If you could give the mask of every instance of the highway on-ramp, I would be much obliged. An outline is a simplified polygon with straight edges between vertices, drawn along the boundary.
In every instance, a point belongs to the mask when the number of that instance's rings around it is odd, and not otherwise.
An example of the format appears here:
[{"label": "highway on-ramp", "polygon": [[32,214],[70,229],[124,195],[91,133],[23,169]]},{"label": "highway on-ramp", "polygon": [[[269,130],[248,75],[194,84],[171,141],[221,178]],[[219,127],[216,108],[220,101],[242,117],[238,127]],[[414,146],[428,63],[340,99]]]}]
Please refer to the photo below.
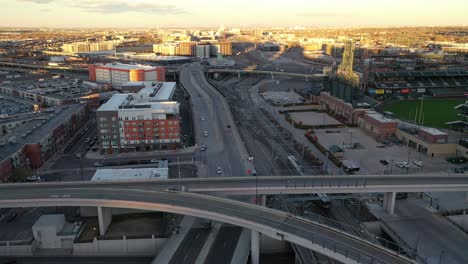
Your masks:
[{"label": "highway on-ramp", "polygon": [[85,185],[74,188],[59,188],[52,186],[45,188],[26,191],[21,191],[5,188],[0,191],[0,208],[55,206],[97,206],[117,208],[124,208],[159,211],[195,216],[240,226],[257,231],[271,237],[288,241],[306,247],[344,263],[413,263],[410,260],[394,252],[361,239],[326,226],[279,211],[246,203],[215,197],[196,194],[176,192],[163,192],[147,190],[128,189],[122,186],[117,187],[101,186],[97,188]]}]

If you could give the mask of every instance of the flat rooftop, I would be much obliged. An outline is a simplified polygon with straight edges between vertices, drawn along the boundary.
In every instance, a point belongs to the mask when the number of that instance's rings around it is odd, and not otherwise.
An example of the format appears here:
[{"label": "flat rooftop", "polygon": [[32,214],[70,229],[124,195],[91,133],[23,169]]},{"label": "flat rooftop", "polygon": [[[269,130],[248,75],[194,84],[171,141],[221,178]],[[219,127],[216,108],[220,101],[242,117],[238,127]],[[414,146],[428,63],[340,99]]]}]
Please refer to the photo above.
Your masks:
[{"label": "flat rooftop", "polygon": [[145,70],[155,70],[156,68],[151,66],[145,65],[139,65],[141,64],[135,65],[131,64],[113,63],[109,63],[105,64],[96,64],[96,67],[104,67],[116,69],[129,70],[140,70],[138,69]]},{"label": "flat rooftop", "polygon": [[438,136],[448,136],[448,134],[440,130],[435,128],[425,127],[421,127],[420,130],[425,132],[431,135]]},{"label": "flat rooftop", "polygon": [[154,102],[147,100],[138,100],[138,94],[116,94],[104,104],[97,110],[98,112],[103,111],[143,111],[152,110],[156,113],[167,114],[175,114],[179,113],[179,103],[175,101],[158,102]]},{"label": "flat rooftop", "polygon": [[133,82],[129,82],[122,85],[125,86],[136,86],[136,85],[144,87],[143,89],[138,92],[138,95],[142,95],[149,98],[150,101],[167,101],[171,99],[175,91],[176,87],[176,82],[137,82],[137,84],[133,84]]},{"label": "flat rooftop", "polygon": [[381,123],[397,123],[397,121],[386,117],[383,115],[374,111],[368,111],[367,110],[366,115]]},{"label": "flat rooftop", "polygon": [[143,168],[109,169],[98,169],[95,173],[91,180],[92,181],[104,181],[127,180],[140,180],[163,179],[168,179],[169,170],[166,166],[166,168]]},{"label": "flat rooftop", "polygon": [[78,79],[66,78],[51,78],[47,79],[45,78],[43,79],[29,80],[12,82],[12,83],[1,84],[2,87],[13,89],[20,91],[25,91],[29,93],[36,94],[53,98],[62,99],[76,99],[85,95],[88,93],[89,89],[83,87],[82,81]]}]

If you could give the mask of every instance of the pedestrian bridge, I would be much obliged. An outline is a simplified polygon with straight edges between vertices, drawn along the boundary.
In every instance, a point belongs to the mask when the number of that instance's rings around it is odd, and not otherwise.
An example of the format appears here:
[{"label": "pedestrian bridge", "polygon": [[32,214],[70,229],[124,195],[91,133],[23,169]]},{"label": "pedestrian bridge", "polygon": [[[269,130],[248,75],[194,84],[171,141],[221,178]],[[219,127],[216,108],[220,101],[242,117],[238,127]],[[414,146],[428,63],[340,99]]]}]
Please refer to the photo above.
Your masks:
[{"label": "pedestrian bridge", "polygon": [[110,224],[112,215],[110,208],[126,208],[167,212],[205,218],[244,227],[252,230],[252,237],[258,237],[258,232],[276,239],[285,240],[313,250],[343,263],[415,263],[404,256],[368,241],[309,220],[264,207],[222,198],[184,192],[158,191],[147,189],[143,186],[138,187],[121,185],[75,184],[64,188],[53,184],[34,184],[35,188],[30,189],[33,185],[23,184],[5,185],[0,188],[0,208],[60,206],[85,206],[98,207],[99,224],[101,231]]}]

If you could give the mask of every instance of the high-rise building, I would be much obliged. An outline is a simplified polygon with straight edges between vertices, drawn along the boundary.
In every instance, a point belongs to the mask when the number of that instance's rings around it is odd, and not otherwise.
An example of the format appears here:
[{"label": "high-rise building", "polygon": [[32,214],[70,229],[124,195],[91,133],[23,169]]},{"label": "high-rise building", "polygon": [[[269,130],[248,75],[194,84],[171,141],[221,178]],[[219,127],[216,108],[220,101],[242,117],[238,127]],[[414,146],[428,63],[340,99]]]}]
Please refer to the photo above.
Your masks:
[{"label": "high-rise building", "polygon": [[195,42],[180,42],[178,43],[177,55],[186,56],[195,56],[196,52],[196,47],[197,43]]},{"label": "high-rise building", "polygon": [[156,67],[141,65],[135,65],[115,63],[110,64],[103,64],[89,65],[89,80],[98,82],[103,83],[107,83],[112,84],[112,86],[116,88],[120,88],[122,84],[131,81],[165,81],[165,71],[164,67]]},{"label": "high-rise building", "polygon": [[220,48],[219,53],[220,53],[224,56],[231,56],[232,54],[232,43],[230,42],[220,42],[219,44]]},{"label": "high-rise building", "polygon": [[196,48],[196,56],[199,58],[209,58],[210,56],[210,45],[198,45]]},{"label": "high-rise building", "polygon": [[101,152],[110,154],[119,152],[132,151],[139,151],[170,148],[170,149],[177,148],[180,143],[180,134],[179,103],[174,101],[169,101],[175,89],[175,85],[166,85],[159,83],[154,83],[162,85],[154,85],[147,83],[152,85],[148,85],[137,93],[118,94],[114,95],[111,99],[99,108],[96,113]]}]

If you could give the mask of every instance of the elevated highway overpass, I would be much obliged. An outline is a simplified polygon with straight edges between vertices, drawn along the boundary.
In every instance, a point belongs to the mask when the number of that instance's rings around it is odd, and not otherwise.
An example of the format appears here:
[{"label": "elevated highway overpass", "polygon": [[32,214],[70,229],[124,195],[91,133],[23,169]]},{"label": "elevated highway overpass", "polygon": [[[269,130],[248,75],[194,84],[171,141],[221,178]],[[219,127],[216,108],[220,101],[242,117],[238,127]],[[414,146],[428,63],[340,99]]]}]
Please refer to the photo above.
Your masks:
[{"label": "elevated highway overpass", "polygon": [[450,192],[455,191],[468,192],[468,175],[456,175],[438,174],[428,175],[418,174],[414,175],[406,174],[404,175],[353,175],[331,176],[289,176],[285,177],[275,176],[251,177],[229,177],[193,178],[141,181],[113,181],[91,182],[72,182],[37,184],[6,184],[0,185],[0,191],[7,190],[38,190],[52,186],[64,189],[73,189],[81,186],[111,188],[124,186],[131,189],[143,189],[163,191],[169,188],[177,188],[194,193],[220,194],[225,195],[252,195],[275,194],[337,193],[384,193],[384,208],[389,214],[393,214],[396,196],[396,192]]},{"label": "elevated highway overpass", "polygon": [[[111,216],[110,208],[125,208],[160,211],[195,216],[223,222],[244,227],[252,230],[252,255],[258,256],[258,234],[260,233],[274,238],[291,242],[318,252],[343,263],[416,263],[404,256],[373,243],[329,227],[279,211],[246,203],[215,197],[183,192],[158,191],[147,189],[142,185],[138,187],[119,184],[97,183],[99,184],[80,183],[62,184],[24,184],[2,185],[0,193],[0,208],[34,207],[51,206],[87,206],[98,207],[99,225],[101,230],[109,225]],[[258,259],[251,262],[258,263]]]},{"label": "elevated highway overpass", "polygon": [[224,73],[239,74],[237,75],[244,74],[261,74],[275,76],[282,76],[297,77],[309,79],[315,79],[328,77],[328,75],[322,74],[309,74],[297,73],[278,71],[261,70],[251,69],[221,69],[211,68],[206,70],[207,73]]},{"label": "elevated highway overpass", "polygon": [[457,174],[453,175],[441,174],[406,174],[402,175],[351,175],[329,176],[270,176],[248,177],[223,177],[201,178],[189,178],[154,180],[122,181],[100,181],[78,182],[57,182],[18,184],[0,184],[0,192],[11,190],[24,191],[33,191],[51,187],[66,189],[74,189],[78,187],[117,188],[125,187],[131,189],[144,189],[162,191],[172,187],[184,187],[187,192],[232,195],[279,194],[333,193],[372,193],[403,192],[435,192],[468,191],[468,175]]}]

